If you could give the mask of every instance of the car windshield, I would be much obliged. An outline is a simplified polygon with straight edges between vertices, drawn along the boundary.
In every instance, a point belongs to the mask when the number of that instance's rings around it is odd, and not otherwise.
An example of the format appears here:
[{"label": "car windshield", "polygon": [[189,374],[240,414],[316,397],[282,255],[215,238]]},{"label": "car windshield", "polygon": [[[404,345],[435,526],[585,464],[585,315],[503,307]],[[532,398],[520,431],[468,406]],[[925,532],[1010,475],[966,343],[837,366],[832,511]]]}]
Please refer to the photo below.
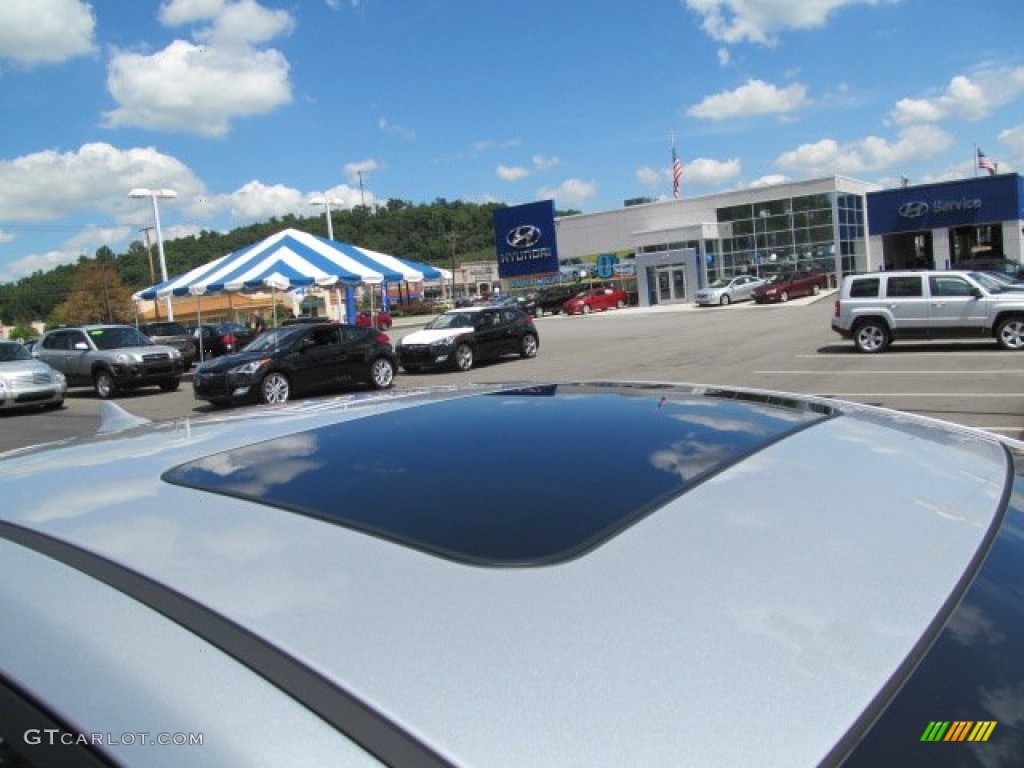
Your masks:
[{"label": "car windshield", "polygon": [[146,346],[152,346],[153,342],[146,336],[133,327],[124,326],[88,329],[87,333],[98,349],[107,350],[129,347]]},{"label": "car windshield", "polygon": [[309,326],[296,325],[284,326],[266,331],[245,347],[245,351],[274,351],[291,343],[297,334],[305,333]]},{"label": "car windshield", "polygon": [[474,313],[458,312],[442,313],[424,327],[428,329],[467,328],[475,327],[473,319]]},{"label": "car windshield", "polygon": [[991,293],[1003,293],[1006,289],[1004,283],[995,279],[991,276],[983,272],[971,272],[967,273],[984,288]]},{"label": "car windshield", "polygon": [[28,350],[22,344],[14,342],[0,342],[0,362],[6,362],[32,359],[31,355]]},{"label": "car windshield", "polygon": [[724,288],[729,286],[732,280],[722,279],[715,279],[711,284],[710,282],[709,288]]}]

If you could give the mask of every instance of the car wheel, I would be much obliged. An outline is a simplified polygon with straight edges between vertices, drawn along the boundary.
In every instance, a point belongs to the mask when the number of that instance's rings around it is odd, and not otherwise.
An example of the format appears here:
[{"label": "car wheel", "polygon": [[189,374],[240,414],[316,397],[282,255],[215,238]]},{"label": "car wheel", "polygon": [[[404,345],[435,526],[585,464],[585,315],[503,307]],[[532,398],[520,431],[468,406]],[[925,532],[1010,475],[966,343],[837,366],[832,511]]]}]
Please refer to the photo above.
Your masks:
[{"label": "car wheel", "polygon": [[888,328],[883,322],[875,320],[867,320],[859,324],[854,331],[854,340],[857,350],[863,353],[880,353],[890,344],[890,334]]},{"label": "car wheel", "polygon": [[538,350],[538,338],[533,334],[526,334],[521,338],[520,355],[523,358],[532,358],[536,357]]},{"label": "car wheel", "polygon": [[290,397],[290,383],[287,377],[283,374],[279,372],[272,372],[263,378],[260,384],[259,391],[259,397],[261,401],[266,404],[282,404],[287,402]]},{"label": "car wheel", "polygon": [[783,291],[780,295],[780,301],[784,303],[789,301],[789,293],[785,291]]},{"label": "car wheel", "polygon": [[455,351],[454,359],[456,368],[461,371],[468,371],[473,367],[474,357],[473,349],[467,344],[459,344]]},{"label": "car wheel", "polygon": [[584,304],[582,307],[582,314],[589,314],[593,311],[592,310],[591,306],[588,304]]},{"label": "car wheel", "polygon": [[731,302],[731,297],[727,294],[723,294],[720,299],[720,306],[728,306]]},{"label": "car wheel", "polygon": [[1010,317],[1001,321],[998,325],[996,331],[996,337],[1001,347],[1008,350],[1018,351],[1024,349],[1024,317]]},{"label": "car wheel", "polygon": [[164,381],[159,384],[161,390],[165,392],[171,392],[175,391],[179,388],[180,384],[180,379],[172,379],[170,380]]},{"label": "car wheel", "polygon": [[96,372],[94,376],[94,388],[97,395],[102,399],[108,399],[117,395],[117,386],[115,381],[110,372],[104,369]]},{"label": "car wheel", "polygon": [[393,385],[395,373],[394,366],[388,358],[380,357],[373,361],[371,365],[370,372],[372,386],[376,389],[387,389]]}]

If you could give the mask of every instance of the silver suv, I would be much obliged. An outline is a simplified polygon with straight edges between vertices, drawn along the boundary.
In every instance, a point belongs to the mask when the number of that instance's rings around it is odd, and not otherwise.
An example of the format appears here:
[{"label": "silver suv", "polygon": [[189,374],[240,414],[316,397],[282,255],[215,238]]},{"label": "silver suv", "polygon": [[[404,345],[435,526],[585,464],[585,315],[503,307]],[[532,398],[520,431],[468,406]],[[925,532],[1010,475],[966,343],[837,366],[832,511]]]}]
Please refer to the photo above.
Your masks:
[{"label": "silver suv", "polygon": [[1006,350],[1024,350],[1024,292],[1006,291],[998,283],[982,273],[961,271],[893,271],[845,276],[841,284],[831,323],[832,329],[845,338],[852,339],[860,352],[875,353],[884,351],[894,339],[993,338]]},{"label": "silver suv", "polygon": [[33,348],[33,355],[65,375],[69,386],[92,386],[99,397],[105,399],[113,397],[121,390],[155,385],[168,392],[178,389],[183,371],[182,354],[173,347],[157,345],[133,326],[123,325],[86,325],[58,328],[47,332]]}]

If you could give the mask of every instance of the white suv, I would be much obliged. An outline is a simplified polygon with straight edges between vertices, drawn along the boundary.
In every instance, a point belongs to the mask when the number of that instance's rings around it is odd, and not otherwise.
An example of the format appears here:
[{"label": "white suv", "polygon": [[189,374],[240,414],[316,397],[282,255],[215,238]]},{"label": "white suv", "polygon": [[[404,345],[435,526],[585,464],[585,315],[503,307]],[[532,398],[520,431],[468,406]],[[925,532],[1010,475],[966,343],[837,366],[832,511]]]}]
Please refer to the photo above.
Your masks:
[{"label": "white suv", "polygon": [[884,351],[894,339],[993,338],[1006,350],[1024,350],[1024,292],[1007,291],[983,273],[959,271],[893,271],[845,276],[841,284],[831,324],[833,330],[854,342],[859,352],[876,353]]}]

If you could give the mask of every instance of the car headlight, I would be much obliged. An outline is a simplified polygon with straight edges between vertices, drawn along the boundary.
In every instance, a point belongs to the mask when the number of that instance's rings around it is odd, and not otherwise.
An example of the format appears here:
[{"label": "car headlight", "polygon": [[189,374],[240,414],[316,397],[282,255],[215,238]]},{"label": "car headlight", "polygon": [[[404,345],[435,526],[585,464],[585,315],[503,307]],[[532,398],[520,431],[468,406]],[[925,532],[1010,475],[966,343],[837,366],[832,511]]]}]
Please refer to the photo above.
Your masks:
[{"label": "car headlight", "polygon": [[252,375],[271,362],[271,358],[263,358],[265,359],[253,360],[247,362],[229,369],[229,373],[241,375]]},{"label": "car headlight", "polygon": [[449,347],[454,346],[455,342],[455,337],[445,337],[434,341],[431,345],[431,347]]},{"label": "car headlight", "polygon": [[54,370],[51,374],[51,379],[53,383],[59,386],[66,386],[66,376],[62,372]]},{"label": "car headlight", "polygon": [[175,348],[171,348],[171,358],[175,360],[180,359],[182,356],[179,350]]},{"label": "car headlight", "polygon": [[142,355],[131,353],[118,353],[115,358],[115,362],[121,364],[142,363]]}]

